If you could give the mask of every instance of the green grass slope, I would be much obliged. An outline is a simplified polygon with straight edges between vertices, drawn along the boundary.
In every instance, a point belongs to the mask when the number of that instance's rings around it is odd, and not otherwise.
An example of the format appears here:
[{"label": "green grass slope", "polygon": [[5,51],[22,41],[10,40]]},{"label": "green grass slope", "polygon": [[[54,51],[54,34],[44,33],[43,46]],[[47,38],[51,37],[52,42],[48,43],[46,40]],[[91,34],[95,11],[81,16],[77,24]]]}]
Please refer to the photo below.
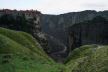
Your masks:
[{"label": "green grass slope", "polygon": [[0,72],[108,72],[108,46],[95,45],[88,45],[82,46],[78,48],[77,48],[71,52],[65,64],[66,65],[56,63],[45,53],[37,41],[32,36],[27,33],[18,31],[15,31],[3,28],[0,28]]},{"label": "green grass slope", "polygon": [[47,55],[42,49],[38,42],[30,35],[24,32],[20,32],[7,29],[3,28],[0,28],[0,72],[60,72],[62,68],[62,65],[56,63],[49,57]]},{"label": "green grass slope", "polygon": [[108,72],[108,46],[104,46],[94,45],[86,45],[84,46],[80,46],[82,47],[78,48],[71,52],[71,53],[67,61],[66,66],[64,72]]}]

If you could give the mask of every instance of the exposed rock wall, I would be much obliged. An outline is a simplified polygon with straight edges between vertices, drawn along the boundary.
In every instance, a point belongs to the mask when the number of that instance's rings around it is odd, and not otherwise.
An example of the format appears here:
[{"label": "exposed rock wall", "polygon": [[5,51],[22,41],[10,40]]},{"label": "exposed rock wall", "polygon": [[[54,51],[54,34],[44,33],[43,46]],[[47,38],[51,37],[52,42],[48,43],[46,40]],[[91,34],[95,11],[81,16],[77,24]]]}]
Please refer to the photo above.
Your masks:
[{"label": "exposed rock wall", "polygon": [[[97,16],[101,16],[107,19],[108,19],[108,11],[103,11],[97,12],[93,10],[85,10],[87,11],[77,12],[73,12],[64,14],[56,15],[49,15],[43,14],[41,17],[41,21],[42,31],[46,33],[48,35],[54,38],[52,40],[49,36],[48,39],[48,44],[53,45],[49,47],[53,49],[52,50],[59,50],[59,47],[62,47],[62,49],[61,50],[65,49],[65,47],[66,45],[67,50],[62,54],[66,55],[67,55],[67,54],[70,49],[72,43],[73,48],[77,47],[81,45],[80,40],[81,42],[81,38],[79,38],[79,40],[75,38],[73,37],[71,38],[69,33],[68,35],[68,31],[69,27],[70,27],[78,23],[80,23],[86,21],[91,20]],[[77,35],[81,37],[82,34],[81,33],[77,33],[80,35]],[[78,44],[79,45],[74,45],[76,44],[73,44],[77,42]],[[64,44],[63,46],[61,46],[61,43]],[[75,29],[79,31],[81,30],[79,29]],[[55,41],[55,40],[59,41],[59,43]],[[84,28],[87,26],[83,26]],[[87,41],[86,45],[88,43]],[[51,51],[52,54],[53,51]],[[78,42],[76,41],[78,40]],[[76,42],[74,42],[75,40]],[[94,43],[96,43],[95,41]]]},{"label": "exposed rock wall", "polygon": [[75,48],[83,45],[94,44],[107,45],[108,43],[108,21],[104,18],[100,16],[98,16],[93,19],[94,20],[87,21],[80,23],[74,25],[69,28],[69,37],[71,39],[69,39],[71,51],[72,50]]}]

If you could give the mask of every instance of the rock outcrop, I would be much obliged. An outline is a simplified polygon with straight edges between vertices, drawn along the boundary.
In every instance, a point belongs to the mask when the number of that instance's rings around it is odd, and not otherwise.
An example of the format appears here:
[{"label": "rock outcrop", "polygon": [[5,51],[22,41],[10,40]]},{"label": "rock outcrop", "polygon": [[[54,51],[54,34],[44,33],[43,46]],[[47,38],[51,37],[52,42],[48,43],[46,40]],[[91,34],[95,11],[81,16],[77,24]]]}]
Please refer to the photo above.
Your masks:
[{"label": "rock outcrop", "polygon": [[106,45],[108,44],[108,21],[104,18],[100,16],[98,16],[93,19],[89,21],[85,21],[74,25],[69,28],[69,44],[71,45],[69,45],[71,49],[72,50],[77,47],[79,47],[83,45],[93,44]]}]

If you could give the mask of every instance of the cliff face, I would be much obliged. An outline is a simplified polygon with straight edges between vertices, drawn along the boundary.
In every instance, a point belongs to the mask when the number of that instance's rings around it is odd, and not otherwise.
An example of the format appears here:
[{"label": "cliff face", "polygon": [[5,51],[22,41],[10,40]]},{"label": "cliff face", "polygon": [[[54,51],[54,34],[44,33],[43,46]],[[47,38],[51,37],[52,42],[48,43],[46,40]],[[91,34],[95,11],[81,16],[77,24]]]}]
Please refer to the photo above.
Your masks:
[{"label": "cliff face", "polygon": [[98,16],[93,19],[89,21],[87,21],[80,23],[74,25],[69,28],[69,45],[72,51],[74,48],[84,45],[93,44],[107,45],[108,43],[108,21],[104,18],[100,16]]},{"label": "cliff face", "polygon": [[[52,47],[50,48],[57,49],[59,48],[57,47],[61,45],[60,44],[61,42],[64,46],[63,48],[62,46],[63,50],[65,47],[66,45],[67,49],[64,54],[68,51],[69,48],[67,47],[71,46],[69,44],[69,36],[71,35],[68,35],[68,28],[74,25],[75,24],[86,21],[91,20],[97,16],[101,16],[107,19],[108,19],[108,11],[102,11],[98,12],[89,10],[85,11],[79,12],[74,12],[58,15],[47,15],[43,14],[41,17],[41,21],[42,31],[49,35],[49,36],[53,36],[53,38],[57,39],[60,43],[56,43],[58,46],[54,47]],[[53,39],[51,39],[50,38],[49,45],[50,44],[52,44],[52,42],[50,42],[51,41],[56,41]]]}]

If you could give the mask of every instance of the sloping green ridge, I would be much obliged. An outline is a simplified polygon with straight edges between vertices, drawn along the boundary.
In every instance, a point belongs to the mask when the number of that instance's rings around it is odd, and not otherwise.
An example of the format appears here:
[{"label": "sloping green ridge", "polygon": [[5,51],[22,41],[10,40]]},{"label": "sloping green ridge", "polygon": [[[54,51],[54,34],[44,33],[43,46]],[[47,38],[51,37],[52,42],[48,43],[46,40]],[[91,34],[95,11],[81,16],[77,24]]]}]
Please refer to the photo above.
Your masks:
[{"label": "sloping green ridge", "polygon": [[[18,31],[8,30],[8,29],[0,28],[0,34],[4,35],[5,36],[28,48],[34,52],[35,52],[43,56],[46,56],[48,58],[47,55],[43,52],[43,50],[38,47],[37,42],[33,40],[36,40],[30,35],[24,32],[17,32]],[[31,39],[31,40],[30,39]],[[42,51],[42,52],[41,52]],[[44,53],[44,54],[43,54]]]},{"label": "sloping green ridge", "polygon": [[3,28],[0,28],[0,72],[108,72],[108,46],[104,46],[93,44],[95,45],[88,45],[82,46],[78,48],[77,48],[71,52],[70,53],[65,64],[59,64],[54,62],[43,50],[37,41],[32,36],[27,33],[18,31],[15,31]]},{"label": "sloping green ridge", "polygon": [[87,45],[83,46],[80,46],[82,47],[78,48],[71,52],[71,53],[66,64],[66,68],[65,68],[64,72],[108,72],[108,46],[104,46],[94,45]]},{"label": "sloping green ridge", "polygon": [[39,45],[39,43],[30,35],[26,33],[22,32],[15,31],[3,28],[0,28],[0,72],[60,72],[61,68],[61,65],[56,63],[49,57],[47,55],[42,49]]}]

